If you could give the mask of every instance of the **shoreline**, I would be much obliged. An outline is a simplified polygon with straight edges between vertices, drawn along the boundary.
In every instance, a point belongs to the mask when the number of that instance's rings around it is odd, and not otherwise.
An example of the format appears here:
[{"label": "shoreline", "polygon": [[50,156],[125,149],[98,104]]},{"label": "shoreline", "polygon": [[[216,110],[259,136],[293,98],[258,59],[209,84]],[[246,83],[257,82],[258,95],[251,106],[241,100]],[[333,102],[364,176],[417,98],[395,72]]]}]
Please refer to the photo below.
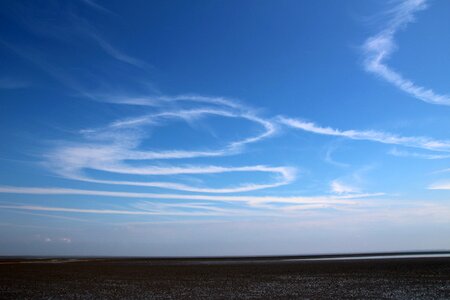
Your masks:
[{"label": "shoreline", "polygon": [[0,264],[13,263],[37,263],[41,262],[54,263],[84,262],[89,261],[115,260],[119,261],[122,260],[133,261],[137,260],[160,261],[181,261],[202,262],[206,261],[221,262],[234,262],[257,261],[277,262],[312,261],[316,261],[355,260],[397,259],[424,258],[443,258],[450,257],[450,251],[411,251],[407,252],[381,252],[330,254],[283,255],[241,256],[149,256],[72,256],[0,256]]}]

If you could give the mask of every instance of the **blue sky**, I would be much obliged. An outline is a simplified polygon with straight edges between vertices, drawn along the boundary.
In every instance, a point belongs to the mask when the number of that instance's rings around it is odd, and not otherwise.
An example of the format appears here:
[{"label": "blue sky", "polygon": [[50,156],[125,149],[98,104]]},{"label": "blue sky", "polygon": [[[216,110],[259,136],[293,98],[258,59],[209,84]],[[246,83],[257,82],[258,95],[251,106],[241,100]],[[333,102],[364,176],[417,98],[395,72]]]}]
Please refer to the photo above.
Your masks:
[{"label": "blue sky", "polygon": [[0,12],[0,165],[0,254],[67,255],[245,255],[450,249],[450,141],[448,137],[450,96],[448,87],[450,38],[449,1],[373,1],[113,1],[75,0],[71,1],[2,1]]}]

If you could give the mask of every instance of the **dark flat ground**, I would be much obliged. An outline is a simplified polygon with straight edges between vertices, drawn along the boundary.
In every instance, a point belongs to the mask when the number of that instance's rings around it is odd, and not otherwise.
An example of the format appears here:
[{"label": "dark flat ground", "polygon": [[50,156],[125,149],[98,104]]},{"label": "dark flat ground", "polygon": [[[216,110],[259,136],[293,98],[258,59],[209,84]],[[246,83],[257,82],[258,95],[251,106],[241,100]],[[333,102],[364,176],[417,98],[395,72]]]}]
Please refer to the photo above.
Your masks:
[{"label": "dark flat ground", "polygon": [[362,259],[354,260],[303,261],[263,260],[181,260],[125,259],[98,259],[83,261],[37,261],[0,260],[0,299],[116,299],[120,298],[137,299],[290,299],[294,298],[311,299],[450,299],[450,258],[413,258],[385,259],[373,260]]}]

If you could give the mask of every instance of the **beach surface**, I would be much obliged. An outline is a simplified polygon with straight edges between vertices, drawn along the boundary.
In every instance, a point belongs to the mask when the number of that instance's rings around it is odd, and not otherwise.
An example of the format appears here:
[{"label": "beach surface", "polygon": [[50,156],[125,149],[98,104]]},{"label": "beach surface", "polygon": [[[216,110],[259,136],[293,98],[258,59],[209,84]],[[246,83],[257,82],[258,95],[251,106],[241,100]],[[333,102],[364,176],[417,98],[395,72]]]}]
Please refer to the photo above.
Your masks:
[{"label": "beach surface", "polygon": [[0,299],[205,299],[290,299],[294,298],[325,299],[335,299],[339,298],[356,299],[450,299],[450,257],[390,258],[371,259],[367,258],[313,259],[274,258],[206,259],[197,259],[93,258],[27,259],[9,258],[0,260]]}]

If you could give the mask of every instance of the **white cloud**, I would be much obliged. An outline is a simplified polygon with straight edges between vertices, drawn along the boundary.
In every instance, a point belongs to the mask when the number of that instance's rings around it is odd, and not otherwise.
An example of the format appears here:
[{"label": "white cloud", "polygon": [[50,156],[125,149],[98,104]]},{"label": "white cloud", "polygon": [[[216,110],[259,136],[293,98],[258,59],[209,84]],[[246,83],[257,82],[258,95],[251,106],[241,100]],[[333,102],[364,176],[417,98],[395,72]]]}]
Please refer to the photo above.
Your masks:
[{"label": "white cloud", "polygon": [[425,9],[427,5],[425,0],[406,0],[401,2],[395,7],[387,12],[390,18],[390,20],[380,32],[366,40],[363,46],[365,56],[364,65],[366,70],[377,75],[398,88],[416,98],[429,103],[444,105],[450,105],[450,95],[439,94],[430,89],[417,85],[413,82],[405,78],[399,73],[395,71],[386,64],[386,60],[389,58],[396,48],[395,41],[395,36],[399,30],[403,29],[410,23],[414,21],[415,14],[420,11]]},{"label": "white cloud", "polygon": [[99,209],[85,209],[75,208],[53,207],[44,206],[22,205],[0,205],[0,208],[9,209],[27,210],[36,211],[63,212],[72,213],[95,214],[105,214],[128,215],[163,215],[186,216],[204,216],[223,215],[209,212],[205,213],[191,212],[166,212],[168,213],[160,212],[139,211],[123,210]]},{"label": "white cloud", "polygon": [[116,48],[112,46],[112,45],[99,35],[94,33],[91,29],[86,29],[86,34],[92,38],[97,44],[97,45],[101,48],[108,54],[115,59],[128,64],[144,69],[149,68],[148,64],[145,62],[136,58],[130,56],[120,51]]},{"label": "white cloud", "polygon": [[[216,157],[230,155],[235,155],[241,153],[246,145],[264,140],[277,132],[277,126],[274,122],[257,116],[255,112],[229,99],[199,96],[160,97],[156,100],[151,99],[151,106],[157,101],[162,111],[130,119],[117,120],[102,128],[93,128],[82,130],[81,134],[89,141],[83,143],[69,144],[64,143],[45,155],[46,161],[45,165],[54,172],[66,178],[81,181],[104,184],[152,187],[202,193],[222,193],[245,192],[276,187],[288,184],[295,180],[296,169],[292,167],[256,165],[250,166],[180,165],[148,165],[148,160],[172,160],[189,158]],[[219,116],[234,119],[244,119],[262,127],[262,132],[255,135],[230,142],[222,148],[211,150],[192,150],[188,151],[176,149],[163,151],[145,151],[138,148],[145,138],[140,132],[147,126],[163,126],[162,122],[177,119],[192,121],[204,116]],[[239,185],[220,188],[201,187],[180,183],[160,180],[156,181],[106,180],[86,175],[86,170],[95,170],[120,174],[124,176],[135,175],[156,175],[160,176],[215,174],[235,172],[262,172],[272,174],[270,183],[243,183]],[[164,102],[179,101],[202,103],[201,107],[186,109],[165,109]],[[130,105],[127,101],[113,101],[122,105]],[[146,106],[146,102],[135,104]],[[137,162],[131,165],[128,161]]]},{"label": "white cloud", "polygon": [[414,152],[402,150],[396,149],[398,148],[392,148],[388,153],[388,154],[399,157],[410,157],[415,158],[432,160],[441,159],[445,159],[450,158],[450,155],[440,154],[431,154]]},{"label": "white cloud", "polygon": [[332,192],[338,194],[358,193],[360,192],[358,188],[355,187],[336,179],[331,182],[330,185]]},{"label": "white cloud", "polygon": [[446,180],[448,181],[441,181],[433,183],[430,185],[429,185],[428,189],[433,190],[450,190],[450,180]]},{"label": "white cloud", "polygon": [[211,104],[216,105],[219,107],[226,107],[234,109],[243,110],[250,110],[242,104],[237,102],[235,99],[231,99],[223,97],[206,96],[194,94],[179,94],[181,95],[169,96],[171,95],[148,96],[134,97],[126,96],[106,95],[102,95],[101,97],[103,101],[108,102],[122,104],[142,106],[163,106],[167,104],[179,103],[188,102],[192,102],[205,104]]},{"label": "white cloud", "polygon": [[65,188],[47,188],[4,186],[0,186],[0,193],[22,194],[43,195],[83,195],[100,196],[124,198],[153,199],[166,200],[170,199],[179,200],[219,201],[224,202],[244,202],[249,204],[268,203],[284,203],[311,204],[324,203],[347,204],[353,204],[357,203],[353,199],[376,197],[384,195],[383,193],[370,193],[356,194],[337,196],[312,196],[308,197],[292,196],[233,196],[219,195],[175,194],[151,193],[121,192],[112,191],[73,189]]},{"label": "white cloud", "polygon": [[278,117],[279,121],[284,124],[293,128],[299,129],[316,134],[332,136],[343,137],[356,140],[367,140],[387,144],[391,144],[424,149],[429,150],[450,152],[450,141],[446,140],[437,140],[426,137],[405,137],[385,132],[370,130],[341,130],[328,127],[323,127],[319,126],[314,123],[286,117]]},{"label": "white cloud", "polygon": [[337,161],[333,158],[333,154],[335,150],[336,152],[337,147],[336,144],[332,144],[328,146],[327,146],[324,157],[324,161],[333,165],[338,166],[336,167],[346,168],[350,166],[349,164]]}]

